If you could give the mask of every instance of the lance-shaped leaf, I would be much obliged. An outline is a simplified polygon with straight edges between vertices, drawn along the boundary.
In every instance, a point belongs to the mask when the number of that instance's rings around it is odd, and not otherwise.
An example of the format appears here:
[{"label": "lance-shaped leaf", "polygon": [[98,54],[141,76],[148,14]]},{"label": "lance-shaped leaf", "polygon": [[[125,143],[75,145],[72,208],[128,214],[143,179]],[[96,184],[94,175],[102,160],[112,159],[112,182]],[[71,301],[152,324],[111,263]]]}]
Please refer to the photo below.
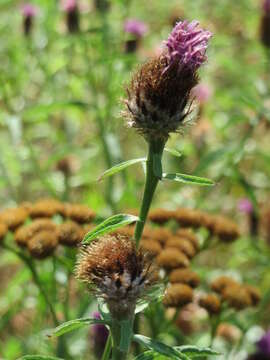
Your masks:
[{"label": "lance-shaped leaf", "polygon": [[215,351],[210,348],[201,348],[196,346],[190,345],[183,345],[185,346],[181,346],[173,347],[177,350],[183,353],[192,359],[200,357],[204,357],[214,355],[219,355],[221,354]]},{"label": "lance-shaped leaf", "polygon": [[164,173],[163,175],[163,179],[166,180],[170,180],[187,184],[203,186],[213,186],[214,184],[214,182],[212,180],[195,176],[184,174],[177,173],[173,174]]},{"label": "lance-shaped leaf", "polygon": [[172,347],[165,344],[161,342],[147,337],[139,334],[137,334],[133,336],[133,340],[143,346],[144,346],[149,349],[153,350],[158,353],[167,356],[171,359],[174,359],[189,360],[188,356],[175,349]]},{"label": "lance-shaped leaf", "polygon": [[89,243],[94,239],[104,234],[111,232],[120,227],[130,224],[139,220],[137,216],[125,214],[119,214],[111,217],[107,219],[100,224],[94,229],[86,234],[85,238],[84,236],[83,244],[85,244]]},{"label": "lance-shaped leaf", "polygon": [[174,156],[179,157],[183,156],[182,155],[180,152],[174,149],[169,148],[165,147],[164,150],[165,151],[169,153]]},{"label": "lance-shaped leaf", "polygon": [[102,180],[107,177],[111,176],[123,170],[128,167],[137,163],[145,162],[146,160],[146,158],[137,158],[139,159],[134,159],[123,162],[114,166],[107,170],[100,176],[98,180]]},{"label": "lance-shaped leaf", "polygon": [[100,319],[90,318],[78,318],[80,319],[75,319],[64,323],[60,325],[54,329],[52,329],[48,335],[48,337],[58,337],[64,334],[78,329],[85,326],[96,324],[101,324],[105,325],[108,323],[105,321]]}]

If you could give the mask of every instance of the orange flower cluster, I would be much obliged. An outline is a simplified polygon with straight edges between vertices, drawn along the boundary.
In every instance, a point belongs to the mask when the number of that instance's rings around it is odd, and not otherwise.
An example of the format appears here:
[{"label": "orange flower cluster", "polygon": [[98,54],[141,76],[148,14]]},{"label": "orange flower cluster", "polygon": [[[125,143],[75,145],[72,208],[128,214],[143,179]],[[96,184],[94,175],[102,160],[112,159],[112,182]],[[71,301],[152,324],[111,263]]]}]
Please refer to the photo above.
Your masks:
[{"label": "orange flower cluster", "polygon": [[[9,231],[14,233],[14,239],[17,245],[27,250],[34,258],[41,259],[45,258],[53,254],[58,245],[73,246],[77,246],[83,239],[85,235],[91,228],[91,222],[95,219],[95,214],[91,209],[84,205],[65,203],[52,199],[46,199],[33,203],[26,203],[16,208],[3,210],[0,214],[0,240],[3,240],[6,235]],[[57,214],[62,221],[56,223],[55,218]]]}]

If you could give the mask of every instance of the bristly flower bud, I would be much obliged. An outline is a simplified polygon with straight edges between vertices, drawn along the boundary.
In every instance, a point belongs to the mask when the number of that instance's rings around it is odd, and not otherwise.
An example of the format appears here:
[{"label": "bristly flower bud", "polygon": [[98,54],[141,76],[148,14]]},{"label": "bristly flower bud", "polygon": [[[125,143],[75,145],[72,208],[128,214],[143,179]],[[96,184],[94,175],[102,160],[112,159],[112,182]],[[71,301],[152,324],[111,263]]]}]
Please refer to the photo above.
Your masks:
[{"label": "bristly flower bud", "polygon": [[37,14],[37,8],[33,5],[29,3],[30,4],[27,4],[23,5],[22,9],[23,21],[23,29],[25,36],[29,36],[31,33],[33,25],[33,20],[34,18]]},{"label": "bristly flower bud", "polygon": [[71,33],[75,33],[79,31],[79,12],[77,2],[77,0],[65,0],[63,1],[62,2],[62,7],[65,12],[66,12],[66,19],[68,31]]},{"label": "bristly flower bud", "polygon": [[143,297],[147,296],[147,292],[154,283],[156,278],[154,269],[151,263],[141,250],[137,250],[134,241],[130,238],[126,236],[114,235],[107,235],[84,247],[83,247],[77,263],[76,272],[78,278],[88,284],[91,291],[95,293],[97,297],[104,298],[113,317],[117,319],[127,318],[133,314],[137,301]]},{"label": "bristly flower bud", "polygon": [[128,98],[125,102],[127,109],[124,114],[128,121],[128,125],[137,129],[140,133],[144,135],[147,141],[160,139],[166,141],[171,132],[177,132],[186,117],[190,113],[191,97],[191,90],[198,84],[198,75],[197,71],[202,64],[207,60],[206,52],[211,33],[198,27],[198,22],[194,21],[190,23],[184,21],[177,24],[166,42],[166,48],[160,56],[151,60],[144,64],[134,76],[129,87],[127,88]]}]

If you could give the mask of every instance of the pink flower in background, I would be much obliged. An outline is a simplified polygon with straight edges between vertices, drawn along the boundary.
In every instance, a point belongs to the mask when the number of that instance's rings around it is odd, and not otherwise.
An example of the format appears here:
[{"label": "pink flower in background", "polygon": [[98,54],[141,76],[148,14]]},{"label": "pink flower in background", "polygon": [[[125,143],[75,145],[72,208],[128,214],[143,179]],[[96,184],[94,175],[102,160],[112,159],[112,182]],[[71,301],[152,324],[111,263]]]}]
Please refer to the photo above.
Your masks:
[{"label": "pink flower in background", "polygon": [[180,69],[183,67],[187,67],[193,71],[199,68],[207,59],[206,52],[208,45],[208,40],[212,37],[212,33],[203,29],[199,28],[199,22],[193,20],[190,24],[188,21],[180,22],[174,27],[165,44],[168,50],[168,56],[169,66],[174,63],[178,63]]},{"label": "pink flower in background", "polygon": [[264,355],[270,356],[270,330],[268,330],[262,338],[258,341],[257,346],[259,351]]},{"label": "pink flower in background", "polygon": [[238,203],[238,208],[240,212],[241,210],[241,212],[249,214],[253,212],[253,206],[251,202],[246,198],[242,198],[244,199],[240,199]]},{"label": "pink flower in background", "polygon": [[192,95],[197,99],[200,104],[204,104],[208,102],[212,95],[212,90],[210,86],[208,84],[204,83],[201,83],[194,87],[192,91]]},{"label": "pink flower in background", "polygon": [[75,0],[62,0],[61,2],[61,6],[64,11],[69,12],[74,11],[77,7],[77,1]]},{"label": "pink flower in background", "polygon": [[264,0],[263,5],[263,9],[265,12],[266,13],[270,13],[270,0]]},{"label": "pink flower in background", "polygon": [[22,5],[22,15],[25,17],[35,17],[37,15],[38,11],[37,7],[29,3]]},{"label": "pink flower in background", "polygon": [[130,19],[126,21],[124,25],[124,31],[127,33],[129,33],[139,38],[145,35],[145,34],[148,30],[148,26],[143,22],[139,20],[134,19]]}]

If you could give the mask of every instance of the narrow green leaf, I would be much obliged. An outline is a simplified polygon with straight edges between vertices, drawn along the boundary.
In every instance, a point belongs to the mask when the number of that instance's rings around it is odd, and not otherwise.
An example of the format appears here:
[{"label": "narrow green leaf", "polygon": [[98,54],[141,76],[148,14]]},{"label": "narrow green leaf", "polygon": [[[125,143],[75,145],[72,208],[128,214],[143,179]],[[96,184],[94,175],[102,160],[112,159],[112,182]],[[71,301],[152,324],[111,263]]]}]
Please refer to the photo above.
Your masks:
[{"label": "narrow green leaf", "polygon": [[172,347],[165,344],[159,341],[155,340],[152,339],[139,334],[137,334],[133,336],[134,341],[149,349],[153,350],[159,353],[160,354],[167,356],[173,359],[189,360],[188,356],[184,354],[183,354]]},{"label": "narrow green leaf", "polygon": [[214,184],[214,182],[212,180],[195,176],[184,174],[177,173],[173,174],[169,174],[165,173],[163,175],[163,179],[167,180],[171,180],[188,184],[204,186],[213,186]]},{"label": "narrow green leaf", "polygon": [[156,358],[156,353],[152,351],[147,351],[143,353],[138,355],[134,360],[155,360]]},{"label": "narrow green leaf", "polygon": [[159,154],[154,153],[153,156],[153,169],[154,173],[157,178],[162,179],[162,166],[161,155]]},{"label": "narrow green leaf", "polygon": [[48,335],[48,337],[57,337],[69,332],[73,331],[85,326],[95,324],[108,324],[103,320],[91,318],[78,318],[80,319],[75,319],[64,323],[60,325],[54,329],[52,329]]},{"label": "narrow green leaf", "polygon": [[146,158],[137,158],[139,159],[134,159],[123,162],[112,167],[104,172],[98,179],[99,181],[104,179],[105,178],[113,175],[119,172],[128,167],[137,163],[144,162],[146,161]]},{"label": "narrow green leaf", "polygon": [[192,359],[198,357],[203,357],[211,355],[219,355],[221,354],[215,351],[210,348],[200,348],[196,346],[189,345],[186,345],[182,346],[178,346],[173,348],[183,353]]},{"label": "narrow green leaf", "polygon": [[164,150],[165,151],[169,153],[174,156],[179,157],[183,156],[182,155],[180,152],[174,149],[169,148],[165,147]]},{"label": "narrow green leaf", "polygon": [[56,357],[43,355],[26,355],[17,359],[18,360],[64,360],[64,359]]},{"label": "narrow green leaf", "polygon": [[94,239],[106,233],[112,232],[114,230],[120,227],[130,224],[139,220],[137,216],[125,214],[119,214],[111,217],[107,219],[100,224],[93,230],[87,233],[85,237],[84,236],[83,244],[85,244],[89,243]]}]

